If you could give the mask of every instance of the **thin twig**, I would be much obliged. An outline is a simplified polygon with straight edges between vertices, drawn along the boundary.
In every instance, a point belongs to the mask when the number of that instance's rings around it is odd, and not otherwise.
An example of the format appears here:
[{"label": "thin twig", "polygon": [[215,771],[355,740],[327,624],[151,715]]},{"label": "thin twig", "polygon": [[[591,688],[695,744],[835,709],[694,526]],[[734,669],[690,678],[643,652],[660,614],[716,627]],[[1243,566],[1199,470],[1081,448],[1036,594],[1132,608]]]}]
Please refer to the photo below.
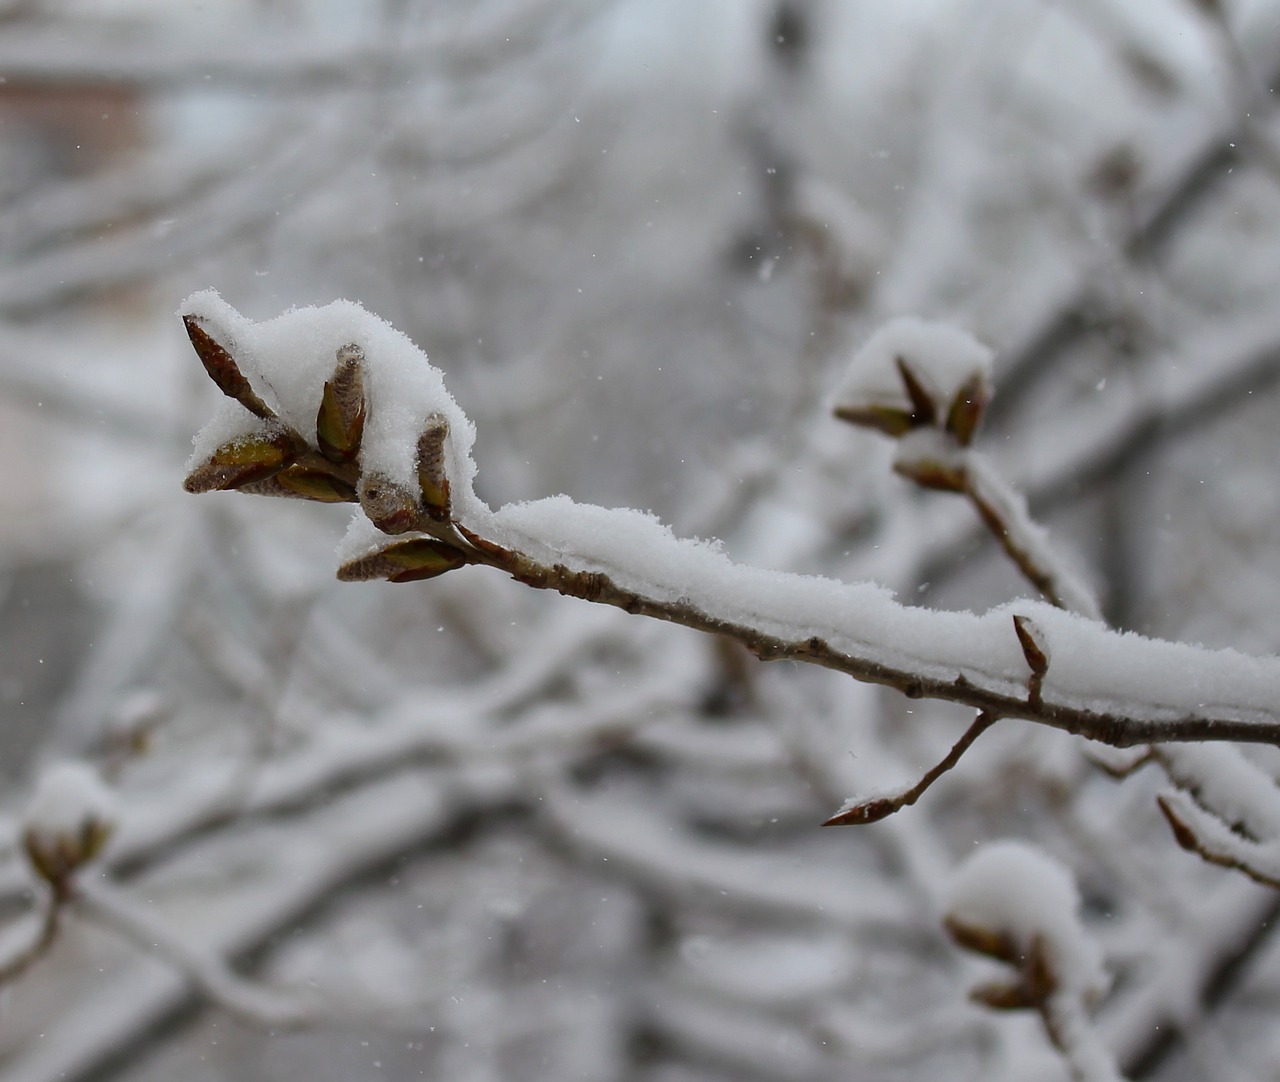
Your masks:
[{"label": "thin twig", "polygon": [[907,806],[913,805],[936,780],[954,767],[979,736],[998,720],[998,716],[982,711],[952,747],[948,754],[932,768],[914,785],[895,796],[873,798],[861,801],[845,808],[822,824],[826,826],[847,825],[861,825],[879,821]]},{"label": "thin twig", "polygon": [[990,466],[987,460],[972,450],[965,455],[963,475],[963,493],[970,501],[984,524],[1025,578],[1054,606],[1099,620],[1101,613],[1096,599],[1065,566],[1050,544],[1043,530],[1029,518],[1024,501]]},{"label": "thin twig", "polygon": [[38,918],[38,925],[30,942],[18,948],[6,958],[0,959],[0,986],[11,982],[21,976],[32,965],[48,952],[56,940],[60,927],[62,910],[65,899],[52,889],[41,891],[40,912]]}]

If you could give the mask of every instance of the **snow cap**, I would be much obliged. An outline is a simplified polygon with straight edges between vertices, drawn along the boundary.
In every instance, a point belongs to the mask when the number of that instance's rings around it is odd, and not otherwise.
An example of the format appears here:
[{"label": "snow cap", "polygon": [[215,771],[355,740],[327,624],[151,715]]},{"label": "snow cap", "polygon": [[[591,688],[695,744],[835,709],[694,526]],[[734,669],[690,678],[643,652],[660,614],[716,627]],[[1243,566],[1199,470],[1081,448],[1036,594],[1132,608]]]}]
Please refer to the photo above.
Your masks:
[{"label": "snow cap", "polygon": [[1080,917],[1080,897],[1073,875],[1065,866],[1028,842],[1005,840],[983,845],[956,868],[946,890],[948,922],[968,928],[991,932],[1008,938],[1021,955],[1028,956],[1037,938],[1047,955],[1061,992],[1088,998],[1103,992],[1109,986],[1100,949],[1086,931]]}]

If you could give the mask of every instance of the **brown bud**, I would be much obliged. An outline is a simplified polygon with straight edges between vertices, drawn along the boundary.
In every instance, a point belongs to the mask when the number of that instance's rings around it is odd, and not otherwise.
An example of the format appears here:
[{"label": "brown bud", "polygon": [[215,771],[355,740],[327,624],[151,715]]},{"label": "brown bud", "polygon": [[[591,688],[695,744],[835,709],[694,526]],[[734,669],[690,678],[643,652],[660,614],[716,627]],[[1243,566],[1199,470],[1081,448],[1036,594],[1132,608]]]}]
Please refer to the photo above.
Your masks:
[{"label": "brown bud", "polygon": [[1053,967],[1051,956],[1043,935],[1038,934],[1033,937],[1023,967],[1023,980],[1030,998],[1038,1005],[1045,1002],[1057,990],[1059,981]]},{"label": "brown bud", "polygon": [[276,414],[256,393],[229,352],[206,332],[194,316],[183,316],[183,322],[193,347],[212,380],[224,394],[240,403],[253,414],[265,420],[275,420]]},{"label": "brown bud", "polygon": [[1191,827],[1173,808],[1172,804],[1165,795],[1158,795],[1157,800],[1158,807],[1168,822],[1178,845],[1184,849],[1193,852],[1200,852],[1202,848],[1201,842]]},{"label": "brown bud", "polygon": [[863,405],[843,405],[835,407],[834,412],[836,417],[853,425],[873,429],[892,438],[898,438],[919,426],[914,414],[908,410],[881,405],[865,404]]},{"label": "brown bud", "polygon": [[448,420],[440,413],[433,413],[428,417],[417,446],[417,469],[423,506],[429,516],[438,521],[446,521],[450,516],[450,488],[446,468],[446,448],[449,431]]},{"label": "brown bud", "polygon": [[923,487],[945,492],[963,492],[965,487],[965,473],[962,467],[937,459],[923,458],[905,458],[895,461],[893,465],[894,471]]},{"label": "brown bud", "polygon": [[399,484],[380,474],[362,477],[357,489],[358,498],[366,515],[377,528],[385,533],[394,534],[404,533],[413,528],[419,517],[419,509],[415,495]]},{"label": "brown bud", "polygon": [[295,464],[284,469],[270,480],[284,490],[280,495],[290,495],[314,501],[332,503],[357,502],[356,489],[347,481],[324,470]]},{"label": "brown bud", "polygon": [[430,538],[415,538],[391,544],[382,550],[368,554],[341,566],[338,571],[338,578],[343,581],[365,581],[375,579],[384,579],[394,582],[405,582],[431,578],[463,565],[467,562],[464,554],[456,548]]},{"label": "brown bud", "polygon": [[1037,1006],[1037,1002],[1025,985],[1019,982],[987,982],[974,987],[969,994],[972,1000],[993,1010],[1010,1011],[1031,1009]]},{"label": "brown bud", "polygon": [[1043,630],[1030,617],[1015,614],[1012,618],[1016,634],[1026,661],[1034,676],[1043,677],[1048,671],[1050,658],[1048,646]]},{"label": "brown bud", "polygon": [[482,537],[466,527],[462,522],[454,523],[456,529],[468,542],[482,553],[500,562],[505,562],[513,559],[516,555],[514,551]]},{"label": "brown bud", "polygon": [[877,822],[898,811],[902,806],[902,801],[891,798],[874,798],[845,809],[822,823],[823,826],[864,825]]},{"label": "brown bud", "polygon": [[895,360],[902,381],[914,409],[913,420],[919,425],[933,425],[937,417],[938,405],[933,394],[925,380],[921,377],[904,357],[898,356]]},{"label": "brown bud", "polygon": [[183,483],[184,490],[193,493],[234,489],[272,477],[297,458],[298,451],[289,433],[279,428],[268,428],[261,432],[236,438],[221,445],[204,461],[191,470]]},{"label": "brown bud", "polygon": [[949,914],[943,920],[944,929],[956,944],[965,949],[1011,964],[1019,964],[1021,960],[1021,953],[1017,945],[1008,934],[1000,930],[966,923]]},{"label": "brown bud", "polygon": [[57,889],[63,887],[69,878],[77,869],[90,862],[100,853],[112,834],[112,823],[90,818],[82,822],[74,832],[63,832],[50,837],[29,828],[23,835],[23,846],[33,870],[43,879]]},{"label": "brown bud", "polygon": [[339,463],[351,461],[359,453],[366,416],[366,402],[362,369],[364,354],[359,345],[349,344],[337,350],[337,366],[333,376],[325,383],[316,421],[317,446],[322,455],[331,461]]},{"label": "brown bud", "polygon": [[974,372],[958,389],[951,403],[945,425],[946,430],[952,434],[960,445],[966,447],[970,445],[979,427],[990,397],[989,382],[983,372]]}]

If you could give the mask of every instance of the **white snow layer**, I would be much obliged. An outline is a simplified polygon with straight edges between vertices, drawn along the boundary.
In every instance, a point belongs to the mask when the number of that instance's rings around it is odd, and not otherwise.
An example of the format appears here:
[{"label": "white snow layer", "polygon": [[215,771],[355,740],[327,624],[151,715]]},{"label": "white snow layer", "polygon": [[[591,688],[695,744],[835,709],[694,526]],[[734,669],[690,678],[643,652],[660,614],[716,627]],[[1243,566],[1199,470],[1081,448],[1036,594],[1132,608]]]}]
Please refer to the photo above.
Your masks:
[{"label": "white snow layer", "polygon": [[96,824],[107,826],[114,824],[117,813],[116,799],[95,769],[87,763],[75,761],[59,761],[48,766],[40,775],[34,792],[24,812],[23,827],[41,846],[55,846],[59,839],[78,839],[86,827]]},{"label": "white snow layer", "polygon": [[1080,922],[1080,897],[1071,871],[1033,845],[1008,839],[982,846],[956,869],[947,887],[947,913],[960,924],[1006,934],[1025,955],[1038,936],[1048,952],[1060,992],[1086,999],[1105,991],[1109,983],[1104,969],[1101,951]]},{"label": "white snow layer", "polygon": [[[312,431],[324,380],[332,373],[337,348],[354,341],[365,350],[369,403],[361,467],[378,469],[416,489],[416,441],[426,416],[439,412],[450,420],[449,477],[455,517],[480,535],[523,552],[542,563],[608,574],[619,587],[662,603],[682,602],[712,615],[794,643],[818,636],[836,651],[926,678],[952,682],[959,676],[996,694],[1024,697],[1030,672],[1011,623],[1015,613],[1033,618],[1053,659],[1041,689],[1046,703],[1157,721],[1203,716],[1273,726],[1280,695],[1280,661],[1109,631],[1099,623],[1032,600],[1020,600],[980,615],[903,606],[883,587],[760,569],[733,563],[713,543],[679,538],[647,512],[583,505],[561,495],[492,510],[474,494],[473,426],[444,388],[442,375],[405,336],[351,301],[293,311],[260,325],[243,318],[211,291],[190,298],[181,312],[199,316],[212,335],[231,348],[260,395],[301,431]],[[339,550],[344,562],[382,546],[389,540],[359,512]],[[913,320],[903,323],[924,344],[956,341]],[[969,359],[979,361],[986,351],[976,346]]]},{"label": "white snow layer", "polygon": [[834,396],[834,403],[911,408],[896,362],[900,357],[926,385],[939,409],[946,409],[957,391],[972,375],[979,374],[990,380],[994,357],[993,351],[966,331],[945,323],[922,320],[914,317],[899,317],[878,328],[855,354]]}]

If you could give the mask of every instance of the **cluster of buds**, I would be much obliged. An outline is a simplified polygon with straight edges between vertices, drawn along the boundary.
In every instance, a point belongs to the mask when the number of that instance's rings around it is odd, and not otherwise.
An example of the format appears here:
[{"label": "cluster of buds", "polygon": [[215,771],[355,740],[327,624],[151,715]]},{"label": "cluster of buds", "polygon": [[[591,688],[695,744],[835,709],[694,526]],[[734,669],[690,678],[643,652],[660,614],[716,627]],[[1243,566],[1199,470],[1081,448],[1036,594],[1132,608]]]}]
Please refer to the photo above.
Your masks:
[{"label": "cluster of buds", "polygon": [[183,485],[190,493],[229,490],[331,503],[359,503],[365,515],[382,533],[395,536],[413,533],[420,536],[393,541],[341,569],[339,577],[346,579],[386,578],[397,582],[432,577],[470,561],[475,552],[452,520],[451,496],[446,464],[449,424],[441,413],[431,413],[424,421],[416,447],[416,488],[410,488],[384,474],[364,467],[361,455],[368,415],[365,350],[351,342],[337,348],[331,376],[325,381],[312,428],[305,433],[286,423],[255,390],[229,349],[213,337],[196,316],[183,316],[188,338],[214,384],[258,420],[250,432],[226,438],[192,467]]},{"label": "cluster of buds", "polygon": [[1081,923],[1079,893],[1070,871],[1026,842],[1004,841],[981,848],[960,865],[952,879],[945,928],[958,945],[1013,969],[1010,978],[981,984],[969,993],[975,1001],[993,1010],[1030,1010],[1038,1013],[1048,1038],[1068,1063],[1072,1078],[1094,1082],[1123,1082],[1113,1055],[1091,1023],[1088,1010],[1108,988],[1101,953]]},{"label": "cluster of buds", "polygon": [[963,451],[970,446],[979,428],[991,395],[992,352],[967,333],[948,325],[907,318],[894,319],[878,330],[855,356],[835,399],[834,412],[838,418],[901,441],[894,469],[925,487],[961,492],[964,486]]},{"label": "cluster of buds", "polygon": [[1007,978],[981,984],[971,990],[972,999],[994,1010],[1038,1010],[1051,1028],[1057,1010],[1067,1003],[1083,1006],[1101,995],[1108,986],[1100,953],[1081,923],[1079,893],[1070,871],[1028,843],[1007,840],[982,847],[961,864],[948,887],[949,901],[943,927],[958,946],[993,960],[1012,970]]},{"label": "cluster of buds", "polygon": [[74,874],[101,854],[115,827],[116,810],[114,797],[95,769],[82,762],[57,762],[43,772],[23,816],[23,846],[32,868],[60,899],[69,896]]},{"label": "cluster of buds", "polygon": [[1052,963],[1052,956],[1043,937],[1035,934],[1026,944],[1020,943],[1007,929],[968,923],[950,913],[944,920],[944,928],[956,945],[1010,967],[1013,972],[1009,978],[981,983],[970,990],[970,996],[974,1001],[994,1010],[1043,1010],[1052,995],[1058,990],[1059,982]]}]

